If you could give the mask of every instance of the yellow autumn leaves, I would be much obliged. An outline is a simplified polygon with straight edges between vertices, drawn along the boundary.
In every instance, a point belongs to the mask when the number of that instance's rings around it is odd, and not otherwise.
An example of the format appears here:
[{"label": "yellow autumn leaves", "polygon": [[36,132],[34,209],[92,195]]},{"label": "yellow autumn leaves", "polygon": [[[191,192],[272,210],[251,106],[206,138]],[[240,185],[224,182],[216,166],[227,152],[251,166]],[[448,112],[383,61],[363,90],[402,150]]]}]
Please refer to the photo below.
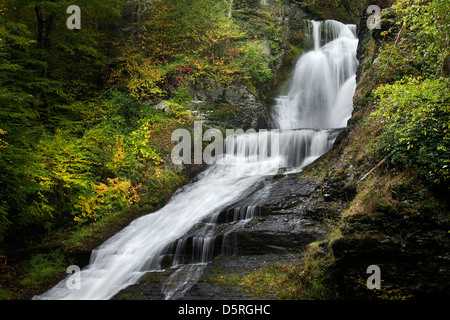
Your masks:
[{"label": "yellow autumn leaves", "polygon": [[131,181],[122,181],[118,178],[114,179],[108,179],[108,184],[101,183],[98,185],[93,185],[94,195],[93,193],[90,197],[80,196],[81,203],[76,205],[75,208],[80,210],[80,214],[73,219],[78,222],[96,221],[103,216],[116,210],[119,210],[128,205],[140,202],[140,197],[138,192],[142,185],[142,183],[134,187],[132,186]]}]

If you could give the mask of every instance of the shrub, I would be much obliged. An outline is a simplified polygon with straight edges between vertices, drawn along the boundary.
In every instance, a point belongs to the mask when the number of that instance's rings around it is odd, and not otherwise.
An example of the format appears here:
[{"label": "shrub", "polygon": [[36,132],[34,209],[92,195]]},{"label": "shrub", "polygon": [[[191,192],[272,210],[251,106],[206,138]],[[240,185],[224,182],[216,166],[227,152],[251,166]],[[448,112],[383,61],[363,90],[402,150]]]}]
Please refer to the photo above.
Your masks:
[{"label": "shrub", "polygon": [[137,190],[140,189],[141,185],[134,187],[132,186],[130,181],[120,181],[118,177],[115,179],[108,179],[108,184],[101,183],[93,186],[94,192],[91,196],[80,196],[80,204],[73,206],[81,211],[80,215],[75,216],[74,220],[78,222],[86,222],[92,220],[97,220],[107,214],[118,211],[132,204],[139,202],[140,198]]},{"label": "shrub", "polygon": [[240,70],[244,72],[243,77],[248,76],[251,83],[256,87],[263,86],[267,84],[273,78],[273,74],[271,69],[269,65],[270,61],[270,53],[266,50],[261,42],[255,41],[257,42],[248,42],[244,44],[241,48],[241,53],[238,59],[237,64]]},{"label": "shrub", "polygon": [[46,286],[49,283],[57,280],[65,271],[67,267],[67,262],[64,261],[63,256],[60,251],[56,251],[46,254],[38,254],[34,255],[30,260],[23,263],[23,266],[25,270],[25,277],[19,282],[23,287],[29,289],[36,289],[42,286]]},{"label": "shrub", "polygon": [[414,39],[411,44],[416,54],[423,64],[428,65],[435,73],[440,73],[442,62],[445,57],[449,52],[450,40],[450,26],[448,22],[450,18],[450,10],[448,10],[448,2],[440,0],[433,0],[429,1],[419,0],[399,0],[393,5],[394,10],[402,16],[402,24],[412,35]]},{"label": "shrub", "polygon": [[425,179],[437,184],[446,181],[450,178],[448,151],[450,147],[450,81],[447,77],[434,80],[408,77],[391,85],[382,85],[374,92],[379,99],[379,109],[372,115],[379,116],[383,126],[382,134],[378,144],[378,150],[385,155],[390,154],[393,163],[402,166],[407,165],[417,167]]}]

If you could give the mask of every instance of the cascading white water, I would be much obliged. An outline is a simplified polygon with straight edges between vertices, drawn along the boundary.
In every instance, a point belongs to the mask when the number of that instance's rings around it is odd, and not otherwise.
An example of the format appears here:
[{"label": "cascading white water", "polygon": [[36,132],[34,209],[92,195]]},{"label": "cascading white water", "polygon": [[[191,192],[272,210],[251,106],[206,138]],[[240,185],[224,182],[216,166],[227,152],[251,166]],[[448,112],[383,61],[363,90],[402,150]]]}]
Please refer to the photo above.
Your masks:
[{"label": "cascading white water", "polygon": [[[274,110],[274,126],[280,130],[276,135],[277,144],[262,148],[258,141],[261,134],[242,135],[228,139],[226,143],[227,155],[200,175],[198,180],[179,190],[165,207],[154,213],[141,217],[93,251],[89,265],[79,273],[81,282],[80,289],[68,289],[66,280],[34,299],[74,299],[89,300],[110,299],[122,289],[137,282],[148,270],[160,270],[163,256],[169,244],[177,243],[177,253],[182,251],[186,240],[179,240],[203,219],[214,216],[219,212],[245,198],[255,191],[263,180],[276,173],[280,167],[301,167],[310,163],[328,151],[332,146],[336,137],[336,128],[345,127],[352,111],[352,98],[355,90],[356,54],[357,41],[354,27],[334,21],[318,22],[312,21],[311,26],[315,48],[301,57],[297,63],[288,95],[279,97]],[[202,269],[197,263],[178,270],[172,278],[173,283],[184,282],[185,286],[167,285],[165,289],[166,297],[170,298],[183,293],[189,288],[187,279]],[[214,239],[208,232],[201,237],[193,238],[193,248],[202,263],[211,258]],[[250,219],[256,211],[256,206],[250,206],[245,209],[235,209],[235,219]],[[270,150],[272,157],[255,157],[256,154]],[[181,263],[176,252],[174,264]]]},{"label": "cascading white water", "polygon": [[175,195],[167,205],[157,212],[145,216],[134,221],[127,227],[107,241],[92,253],[90,264],[80,273],[81,289],[77,290],[68,290],[65,280],[38,298],[43,299],[109,299],[122,289],[134,283],[148,270],[158,270],[160,266],[160,254],[169,243],[173,242],[186,233],[198,222],[203,218],[237,201],[250,193],[266,173],[272,172],[278,165],[277,161],[269,161],[260,167],[257,163],[250,163],[246,165],[215,165],[204,171],[198,181],[187,186]]},{"label": "cascading white water", "polygon": [[[352,100],[356,86],[356,79],[355,75],[358,64],[356,57],[356,52],[358,41],[354,33],[354,26],[348,26],[336,21],[327,21],[323,24],[312,20],[311,25],[314,38],[314,49],[301,56],[296,65],[288,94],[277,98],[277,103],[275,107],[273,120],[275,128],[284,129],[319,129],[342,128],[346,126],[352,112]],[[320,36],[323,32],[326,36],[327,43],[321,47],[322,40]]]},{"label": "cascading white water", "polygon": [[288,93],[277,98],[273,114],[273,126],[283,130],[291,130],[284,137],[280,137],[280,148],[291,148],[288,157],[284,157],[285,165],[289,167],[302,167],[309,164],[330,150],[337,136],[336,129],[346,127],[353,110],[353,97],[356,87],[356,72],[358,65],[356,54],[358,40],[355,35],[356,29],[354,25],[345,25],[336,21],[329,20],[324,22],[311,21],[308,25],[309,33],[312,37],[313,49],[302,55],[296,65]]}]

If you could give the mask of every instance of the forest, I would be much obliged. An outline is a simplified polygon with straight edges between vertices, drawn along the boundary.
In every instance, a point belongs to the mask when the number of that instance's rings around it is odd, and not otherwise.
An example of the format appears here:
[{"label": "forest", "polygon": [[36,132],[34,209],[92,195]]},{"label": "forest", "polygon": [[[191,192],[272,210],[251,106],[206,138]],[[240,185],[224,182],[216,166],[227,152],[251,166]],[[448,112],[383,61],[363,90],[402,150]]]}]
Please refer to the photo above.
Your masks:
[{"label": "forest", "polygon": [[[91,249],[144,212],[155,210],[165,204],[176,189],[193,178],[187,170],[179,170],[170,160],[172,131],[181,128],[192,130],[195,117],[189,105],[195,94],[195,88],[203,86],[211,79],[225,87],[237,84],[245,86],[252,94],[264,100],[288,72],[306,46],[303,20],[291,18],[290,27],[287,19],[291,6],[299,6],[311,16],[355,23],[370,1],[344,0],[271,1],[267,11],[257,10],[259,0],[0,0],[0,241],[0,262],[14,266],[14,270],[2,271],[0,299],[21,299],[41,291],[66,271],[69,253]],[[377,55],[376,59],[361,65],[361,72],[371,69],[370,91],[365,94],[364,101],[375,106],[370,114],[370,125],[376,125],[379,133],[372,145],[370,159],[374,165],[385,159],[392,170],[399,173],[412,169],[427,188],[445,194],[450,187],[450,82],[449,78],[450,14],[446,0],[388,0],[392,16],[384,17],[383,29],[371,31],[376,40],[368,50]],[[80,29],[68,29],[67,22],[72,14],[66,10],[71,4],[80,7]],[[215,116],[225,118],[237,110],[233,105],[220,105]],[[447,226],[448,215],[439,220]],[[165,100],[165,108],[154,107]],[[291,29],[294,22],[299,30]]]},{"label": "forest", "polygon": [[[35,234],[50,233],[60,227],[74,227],[94,221],[132,205],[156,205],[185,177],[172,172],[169,166],[161,165],[168,150],[165,144],[172,131],[188,122],[188,110],[178,103],[188,99],[187,83],[203,76],[212,76],[226,82],[238,77],[256,85],[270,80],[270,69],[264,64],[269,57],[259,54],[257,44],[246,43],[244,32],[227,17],[226,2],[216,1],[213,6],[206,5],[207,1],[88,1],[76,3],[83,9],[81,30],[71,30],[66,27],[66,8],[73,2],[61,1],[7,1],[2,4],[2,60],[1,89],[2,109],[1,114],[2,154],[1,229],[2,241],[9,236],[19,239],[33,229]],[[167,96],[174,97],[170,113],[160,112],[149,106]]]}]

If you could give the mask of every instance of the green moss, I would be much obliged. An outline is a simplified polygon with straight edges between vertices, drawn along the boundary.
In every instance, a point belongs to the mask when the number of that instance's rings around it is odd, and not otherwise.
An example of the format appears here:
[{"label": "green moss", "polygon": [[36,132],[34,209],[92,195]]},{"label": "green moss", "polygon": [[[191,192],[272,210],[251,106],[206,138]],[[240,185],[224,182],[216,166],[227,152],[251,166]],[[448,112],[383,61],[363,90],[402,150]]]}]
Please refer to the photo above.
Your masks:
[{"label": "green moss", "polygon": [[223,287],[232,286],[239,286],[241,285],[243,280],[242,276],[235,274],[225,273],[218,269],[214,269],[208,276],[204,281],[209,283],[213,283]]},{"label": "green moss", "polygon": [[326,300],[336,298],[330,285],[331,281],[328,281],[329,272],[328,269],[333,262],[333,258],[327,243],[315,242],[310,245],[305,253],[304,260],[298,263],[264,267],[244,277],[240,285],[250,292],[255,298],[263,298],[274,297],[280,300]]},{"label": "green moss", "polygon": [[382,284],[382,288],[375,290],[371,290],[367,288],[366,280],[361,278],[360,278],[355,281],[355,287],[362,291],[366,292],[366,294],[374,299],[379,300],[409,300],[415,297],[411,294],[406,289],[402,287],[396,288],[385,288],[383,285],[384,280],[381,280]]},{"label": "green moss", "polygon": [[64,256],[60,250],[56,250],[47,254],[39,254],[33,255],[31,259],[23,263],[23,267],[25,271],[24,278],[20,281],[20,285],[27,290],[36,289],[53,283],[65,273],[67,268],[69,265]]},{"label": "green moss", "polygon": [[219,105],[214,108],[216,109],[207,116],[211,120],[221,120],[225,121],[229,118],[235,116],[244,110],[243,109],[242,107],[233,106],[229,105]]},{"label": "green moss", "polygon": [[189,85],[188,81],[184,81],[176,90],[172,92],[172,100],[176,103],[182,103],[187,102],[192,100],[192,95],[189,91]]},{"label": "green moss", "polygon": [[14,296],[12,292],[11,291],[6,289],[0,288],[0,301],[5,300],[14,300]]},{"label": "green moss", "polygon": [[270,267],[265,267],[246,276],[241,283],[241,285],[248,290],[256,298],[266,298],[275,295],[279,299],[289,299],[291,295],[287,293],[292,286],[286,287],[286,284],[290,282],[292,275],[292,270],[295,266],[284,265],[286,266]]}]

